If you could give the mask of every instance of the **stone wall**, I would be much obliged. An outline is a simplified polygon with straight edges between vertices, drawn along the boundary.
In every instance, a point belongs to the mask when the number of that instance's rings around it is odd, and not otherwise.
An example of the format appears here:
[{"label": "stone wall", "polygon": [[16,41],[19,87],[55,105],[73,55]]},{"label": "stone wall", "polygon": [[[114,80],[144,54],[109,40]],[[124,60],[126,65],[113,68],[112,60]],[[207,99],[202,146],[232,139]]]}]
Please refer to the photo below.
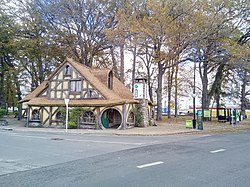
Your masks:
[{"label": "stone wall", "polygon": [[144,127],[148,127],[149,125],[149,117],[148,108],[149,110],[148,105],[148,100],[146,99],[141,99],[139,102],[138,106],[138,110],[142,115],[142,124]]}]

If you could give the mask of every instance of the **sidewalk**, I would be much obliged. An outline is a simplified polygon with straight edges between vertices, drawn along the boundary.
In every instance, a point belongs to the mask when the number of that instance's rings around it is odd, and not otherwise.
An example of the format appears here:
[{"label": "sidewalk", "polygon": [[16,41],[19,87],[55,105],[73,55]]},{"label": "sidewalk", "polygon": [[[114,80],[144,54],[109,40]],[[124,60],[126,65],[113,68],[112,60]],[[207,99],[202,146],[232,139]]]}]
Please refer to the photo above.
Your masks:
[{"label": "sidewalk", "polygon": [[[180,119],[176,120],[171,118],[170,120],[161,122],[157,122],[157,126],[152,126],[144,128],[137,128],[137,127],[129,129],[124,130],[110,129],[101,130],[83,129],[68,129],[68,133],[73,134],[82,134],[105,135],[113,135],[136,136],[161,136],[166,135],[187,134],[196,134],[203,133],[201,134],[216,133],[235,132],[247,130],[250,130],[250,120],[245,120],[236,125],[231,125],[228,123],[208,122],[204,122],[203,126],[205,130],[189,129],[185,127],[185,121]],[[18,132],[22,131],[23,132],[47,132],[62,133],[66,133],[65,129],[49,128],[29,128],[25,127],[25,121],[19,121],[15,118],[7,118],[9,126],[0,126],[0,130],[8,130]]]}]

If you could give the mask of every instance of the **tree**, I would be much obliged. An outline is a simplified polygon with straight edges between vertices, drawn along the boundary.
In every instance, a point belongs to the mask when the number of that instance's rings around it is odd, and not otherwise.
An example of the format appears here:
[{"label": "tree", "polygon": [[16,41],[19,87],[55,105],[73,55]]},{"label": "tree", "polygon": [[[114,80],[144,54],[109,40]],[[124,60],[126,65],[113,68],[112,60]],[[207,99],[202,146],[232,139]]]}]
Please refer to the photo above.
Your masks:
[{"label": "tree", "polygon": [[12,19],[6,14],[4,12],[0,11],[0,68],[0,107],[6,107],[7,98],[4,92],[6,86],[6,82],[5,82],[7,74],[6,74],[10,68],[13,68],[14,66],[11,60],[11,56],[12,57],[14,52],[12,46],[15,30],[14,24]]},{"label": "tree", "polygon": [[[173,67],[177,57],[185,50],[190,42],[190,34],[187,38],[187,28],[188,24],[184,24],[185,17],[190,10],[189,5],[187,1],[181,1],[183,2],[175,1],[160,0],[158,1],[147,1],[138,3],[137,6],[138,6],[137,11],[130,11],[129,13],[125,10],[120,10],[120,11],[117,17],[118,23],[122,28],[122,30],[131,34],[141,48],[147,49],[151,49],[147,51],[152,51],[152,55],[153,61],[157,66],[158,70],[157,77],[158,82],[157,91],[157,119],[161,121],[162,115],[162,94],[163,76],[166,70]],[[168,88],[171,89],[171,86]],[[143,42],[148,41],[145,43]]]},{"label": "tree", "polygon": [[62,0],[55,1],[39,0],[39,6],[41,7],[41,11],[46,20],[50,23],[50,28],[54,33],[55,40],[57,40],[61,46],[65,47],[65,53],[77,59],[81,63],[91,67],[93,64],[94,58],[104,51],[112,47],[109,42],[105,33],[104,30],[113,26],[115,23],[114,17],[116,8],[116,1],[106,0],[101,0],[93,1],[89,0],[85,1],[79,0],[72,1]]},{"label": "tree", "polygon": [[[213,95],[215,96],[217,101],[217,106],[219,106],[220,97],[221,93],[221,86],[225,76],[230,68],[228,62],[231,61],[231,55],[227,49],[228,44],[227,40],[231,38],[235,33],[242,25],[242,16],[246,2],[240,0],[238,1],[227,0],[227,1],[220,0],[218,1],[205,1],[202,3],[200,3],[200,8],[194,12],[194,20],[193,27],[196,28],[197,40],[194,47],[197,48],[197,57],[199,64],[199,70],[202,83],[202,108],[205,109],[209,107],[210,101]],[[214,81],[210,80],[209,76],[212,72],[216,72],[214,77]],[[212,85],[210,91],[209,88],[210,84]]]}]

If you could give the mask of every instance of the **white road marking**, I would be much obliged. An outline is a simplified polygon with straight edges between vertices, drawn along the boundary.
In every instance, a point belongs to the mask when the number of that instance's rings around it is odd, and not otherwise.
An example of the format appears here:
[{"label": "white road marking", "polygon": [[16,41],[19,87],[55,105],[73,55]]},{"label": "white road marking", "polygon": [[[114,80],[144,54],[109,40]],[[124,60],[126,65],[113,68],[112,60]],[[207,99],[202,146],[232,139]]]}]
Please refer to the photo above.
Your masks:
[{"label": "white road marking", "polygon": [[213,135],[208,134],[206,135],[201,136],[203,137],[211,137]]},{"label": "white road marking", "polygon": [[115,142],[111,141],[103,141],[89,140],[85,140],[71,139],[66,139],[64,140],[72,141],[83,142],[98,143],[117,144],[133,145],[142,145],[145,143],[133,143],[125,142],[113,141]]},{"label": "white road marking", "polygon": [[216,150],[210,151],[210,153],[216,153],[225,151],[227,149],[220,149]]},{"label": "white road marking", "polygon": [[141,169],[147,167],[153,166],[156,165],[162,164],[165,162],[159,161],[157,162],[155,162],[142,165],[136,166],[137,168]]},{"label": "white road marking", "polygon": [[[67,139],[62,138],[62,140],[60,137],[60,140],[70,141],[81,142],[97,143],[112,144],[116,144],[131,145],[136,145],[140,146],[144,144],[145,143],[139,143],[127,142],[111,141],[103,141],[89,140],[73,139],[69,139],[65,138]],[[26,138],[43,139],[50,140],[56,137],[48,137],[34,136],[26,135],[12,134],[11,136],[21,137]]]}]

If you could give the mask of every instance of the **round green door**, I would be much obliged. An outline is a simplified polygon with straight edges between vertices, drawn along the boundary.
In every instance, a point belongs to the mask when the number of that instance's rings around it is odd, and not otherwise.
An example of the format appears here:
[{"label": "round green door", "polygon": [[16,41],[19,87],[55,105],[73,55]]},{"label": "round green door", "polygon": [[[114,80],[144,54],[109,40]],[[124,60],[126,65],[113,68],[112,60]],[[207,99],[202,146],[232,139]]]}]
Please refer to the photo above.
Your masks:
[{"label": "round green door", "polygon": [[109,120],[108,113],[106,110],[102,115],[101,119],[102,123],[102,124],[105,128],[109,128]]}]

